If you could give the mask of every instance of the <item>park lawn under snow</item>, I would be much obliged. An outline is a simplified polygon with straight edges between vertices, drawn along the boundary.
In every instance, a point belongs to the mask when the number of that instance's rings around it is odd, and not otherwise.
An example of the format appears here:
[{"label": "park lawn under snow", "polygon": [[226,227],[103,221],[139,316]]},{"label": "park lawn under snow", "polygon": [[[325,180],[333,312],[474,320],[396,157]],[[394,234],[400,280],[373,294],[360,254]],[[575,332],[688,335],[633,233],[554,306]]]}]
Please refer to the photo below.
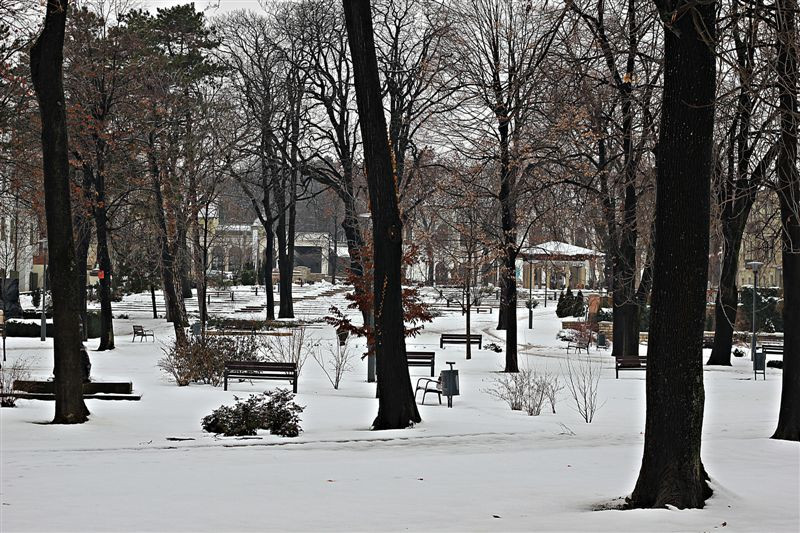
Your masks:
[{"label": "park lawn under snow", "polygon": [[[705,369],[706,400],[703,459],[715,492],[704,510],[593,510],[620,502],[635,486],[643,446],[645,372],[626,372],[616,381],[610,352],[592,350],[591,357],[605,363],[598,393],[604,403],[590,425],[579,417],[566,390],[562,391],[555,415],[546,407],[539,417],[516,412],[484,392],[503,365],[503,354],[480,349],[466,362],[463,346],[437,347],[440,332],[461,332],[464,318],[456,314],[439,317],[408,344],[410,349],[436,350],[436,373],[453,360],[460,373],[461,396],[455,397],[453,410],[440,405],[430,393],[420,412],[424,422],[411,429],[375,432],[368,430],[377,408],[373,384],[365,383],[366,364],[359,360],[336,392],[310,356],[302,370],[296,402],[305,406],[300,437],[291,440],[262,433],[256,438],[221,438],[202,432],[199,420],[213,409],[242,396],[287,384],[276,382],[234,383],[228,390],[201,385],[178,388],[157,367],[161,345],[171,340],[171,325],[131,312],[131,319],[115,320],[117,350],[91,353],[95,380],[130,380],[142,398],[140,402],[86,401],[93,415],[85,425],[49,426],[54,410],[51,402],[19,400],[17,409],[0,409],[2,469],[0,531],[114,531],[387,530],[690,531],[797,531],[800,526],[798,478],[800,450],[798,444],[768,439],[776,424],[780,392],[780,370],[767,369],[767,380],[754,382],[748,358],[735,359],[733,368]],[[520,310],[521,365],[562,374],[567,357],[565,344],[555,339],[561,323],[550,306],[535,310],[535,330],[527,330],[527,311]],[[24,355],[35,359],[34,376],[48,378],[52,364],[52,340],[8,338],[8,362]],[[503,344],[504,334],[493,329],[498,315],[474,315],[473,330],[484,334],[484,342]],[[131,342],[129,334],[134,323],[156,330],[156,342]],[[320,344],[334,342],[333,328],[322,326],[309,330]],[[425,369],[411,368],[412,382],[426,374]]]}]

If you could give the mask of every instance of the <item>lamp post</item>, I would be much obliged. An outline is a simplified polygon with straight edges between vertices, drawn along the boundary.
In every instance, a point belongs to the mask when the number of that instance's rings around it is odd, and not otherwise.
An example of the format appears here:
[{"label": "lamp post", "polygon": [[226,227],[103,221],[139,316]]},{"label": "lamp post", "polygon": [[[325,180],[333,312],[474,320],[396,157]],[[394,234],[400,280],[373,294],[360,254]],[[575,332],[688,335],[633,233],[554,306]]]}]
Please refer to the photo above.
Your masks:
[{"label": "lamp post", "polygon": [[763,264],[762,262],[756,261],[750,261],[746,263],[746,268],[753,271],[754,280],[752,296],[752,305],[753,309],[752,326],[751,361],[755,361],[754,355],[755,355],[757,341],[756,324],[756,297],[758,285],[758,273]]},{"label": "lamp post", "polygon": [[42,247],[44,253],[43,272],[43,289],[41,297],[41,314],[40,339],[42,342],[46,341],[46,315],[45,306],[47,286],[47,274],[48,252],[47,239],[43,239],[39,241]]},{"label": "lamp post", "polygon": [[[376,357],[374,353],[374,346],[370,346],[368,349],[369,354],[367,358],[367,382],[371,383],[376,382]],[[374,323],[374,310],[369,313],[367,326],[369,329],[374,331],[375,324]],[[371,220],[372,216],[368,211],[367,213],[361,213],[357,215],[359,218]]]},{"label": "lamp post", "polygon": [[533,271],[532,262],[529,257],[529,271],[528,275],[529,291],[528,307],[529,311],[529,329],[533,329],[533,301],[532,297],[533,275]]}]

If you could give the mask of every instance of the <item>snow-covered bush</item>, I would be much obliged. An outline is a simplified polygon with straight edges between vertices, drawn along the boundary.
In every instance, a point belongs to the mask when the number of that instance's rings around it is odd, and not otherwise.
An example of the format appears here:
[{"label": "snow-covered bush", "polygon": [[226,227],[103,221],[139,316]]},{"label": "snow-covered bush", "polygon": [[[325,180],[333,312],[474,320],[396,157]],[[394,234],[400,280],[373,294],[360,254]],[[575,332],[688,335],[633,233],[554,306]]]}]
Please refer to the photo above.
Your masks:
[{"label": "snow-covered bush", "polygon": [[352,362],[356,356],[352,348],[352,336],[347,336],[342,344],[337,340],[327,346],[324,352],[319,346],[312,352],[314,359],[323,371],[335,390],[338,390],[342,378],[344,374],[352,369]]},{"label": "snow-covered bush", "polygon": [[488,343],[484,345],[483,349],[492,351],[498,353],[502,352],[504,350],[498,344],[494,343]]},{"label": "snow-covered bush", "polygon": [[578,330],[572,329],[563,329],[559,330],[556,336],[558,340],[565,341],[573,341],[577,339],[580,333]]},{"label": "snow-covered bush", "polygon": [[15,380],[25,380],[30,379],[30,375],[31,361],[25,357],[19,357],[10,363],[0,366],[0,407],[15,407],[16,398],[10,394],[13,392],[13,384]]},{"label": "snow-covered bush", "polygon": [[598,387],[603,363],[588,356],[582,357],[578,355],[574,358],[567,358],[564,373],[566,377],[566,385],[575,403],[577,412],[586,423],[591,423],[595,414],[602,404],[598,403]]},{"label": "snow-covered bush", "polygon": [[299,415],[305,408],[294,404],[293,399],[294,395],[286,389],[278,389],[271,392],[265,392],[259,395],[252,394],[245,400],[235,396],[235,404],[231,406],[221,406],[210,414],[202,419],[201,424],[203,429],[208,432],[230,436],[241,436],[256,435],[258,430],[263,429],[269,430],[271,434],[289,437],[297,437],[301,431]]},{"label": "snow-covered bush", "polygon": [[180,345],[173,341],[172,345],[162,348],[164,355],[157,364],[161,369],[171,375],[179,386],[185,386],[192,382],[196,382],[218,386],[223,380],[225,363],[229,361],[257,361],[264,360],[264,342],[260,336],[254,335],[216,335],[203,338],[197,337],[190,338],[186,344]]}]

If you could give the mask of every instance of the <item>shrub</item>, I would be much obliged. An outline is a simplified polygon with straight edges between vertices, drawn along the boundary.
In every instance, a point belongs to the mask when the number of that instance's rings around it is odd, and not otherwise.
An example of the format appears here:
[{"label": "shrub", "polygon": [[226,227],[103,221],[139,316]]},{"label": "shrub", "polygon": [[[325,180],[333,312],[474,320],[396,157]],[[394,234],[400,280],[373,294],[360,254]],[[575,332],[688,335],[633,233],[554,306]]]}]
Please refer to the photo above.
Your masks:
[{"label": "shrub", "polygon": [[587,355],[586,357],[567,358],[565,371],[566,379],[566,385],[575,403],[577,412],[586,423],[591,423],[596,412],[602,405],[598,401],[598,389],[602,366],[602,362],[593,359]]},{"label": "shrub", "polygon": [[257,276],[255,270],[243,270],[241,273],[241,284],[248,286],[255,285]]},{"label": "shrub", "polygon": [[192,338],[185,344],[179,345],[175,342],[171,345],[162,349],[164,356],[159,360],[158,365],[161,369],[171,375],[179,386],[185,386],[192,382],[196,382],[218,386],[223,380],[225,363],[229,361],[256,361],[263,360],[264,341],[257,335],[234,335],[226,336],[207,336],[203,339],[198,337]]},{"label": "shrub", "polygon": [[555,408],[558,392],[563,388],[559,383],[559,377],[548,373],[539,373],[534,369],[523,369],[516,373],[503,373],[493,379],[493,386],[483,392],[505,402],[513,410],[523,410],[530,416],[539,416],[545,401],[549,401],[553,413],[555,413]]},{"label": "shrub", "polygon": [[783,361],[781,360],[768,360],[766,364],[767,367],[772,368],[783,369]]},{"label": "shrub", "polygon": [[486,343],[488,344],[484,345],[483,349],[492,351],[498,353],[502,352],[502,347],[495,343]]},{"label": "shrub", "polygon": [[202,419],[201,424],[204,431],[231,436],[241,436],[256,435],[259,429],[268,429],[271,434],[288,437],[297,437],[301,431],[299,414],[305,409],[293,402],[294,395],[286,389],[278,389],[271,392],[265,392],[259,395],[252,394],[245,400],[235,396],[235,404],[231,406],[221,406],[210,414]]},{"label": "shrub", "polygon": [[300,326],[291,330],[291,335],[283,336],[267,337],[266,343],[267,351],[266,357],[268,361],[279,362],[289,362],[296,364],[298,377],[307,358],[309,350],[316,348],[318,343],[312,342],[306,334],[306,326]]},{"label": "shrub", "polygon": [[[778,309],[777,289],[773,288],[759,288],[756,293],[755,299],[756,315],[756,327],[757,331],[771,332],[779,332],[783,331],[783,319],[782,314]],[[741,301],[743,308],[743,314],[745,321],[746,330],[752,330],[753,306],[753,287],[744,287],[741,292]]]},{"label": "shrub", "polygon": [[600,308],[596,315],[596,321],[599,322],[604,322],[604,321],[608,322],[613,321],[613,310],[609,308]]},{"label": "shrub", "polygon": [[32,307],[36,309],[40,307],[41,303],[41,289],[37,288],[32,291],[31,292],[31,297]]},{"label": "shrub", "polygon": [[288,437],[297,437],[301,431],[299,414],[303,412],[304,407],[296,405],[293,401],[294,395],[286,389],[278,389],[270,393],[265,393],[270,397],[267,403],[268,419],[268,428],[271,434]]},{"label": "shrub", "polygon": [[572,317],[583,317],[585,313],[585,304],[583,295],[580,289],[575,297],[574,297],[572,305]]},{"label": "shrub", "polygon": [[572,316],[574,307],[575,299],[572,293],[571,288],[567,288],[566,293],[562,292],[559,296],[558,305],[557,303],[556,313],[559,318],[567,317],[568,316]]},{"label": "shrub", "polygon": [[29,359],[25,357],[19,357],[11,363],[0,366],[0,407],[15,407],[16,398],[10,394],[13,392],[13,383],[17,380],[25,380],[30,379],[30,373],[31,363]]},{"label": "shrub", "polygon": [[352,350],[351,341],[352,337],[348,336],[343,343],[338,340],[331,343],[324,354],[319,348],[314,350],[313,355],[314,359],[323,371],[335,390],[338,390],[342,378],[344,374],[352,369],[352,361],[356,357]]}]

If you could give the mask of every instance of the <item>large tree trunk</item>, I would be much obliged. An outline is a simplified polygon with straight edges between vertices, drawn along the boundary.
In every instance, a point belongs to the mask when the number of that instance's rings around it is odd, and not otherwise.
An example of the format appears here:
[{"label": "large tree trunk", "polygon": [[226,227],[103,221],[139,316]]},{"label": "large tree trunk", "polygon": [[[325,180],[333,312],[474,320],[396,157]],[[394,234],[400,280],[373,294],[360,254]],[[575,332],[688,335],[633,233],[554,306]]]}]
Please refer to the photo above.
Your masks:
[{"label": "large tree trunk", "polygon": [[64,36],[68,2],[64,0],[50,0],[47,4],[44,27],[31,50],[31,74],[40,109],[45,201],[54,324],[55,423],[84,423],[89,413],[83,400],[83,389],[80,329],[79,325],[80,307],[79,281],[77,271],[71,214],[67,129],[62,69]]},{"label": "large tree trunk", "polygon": [[500,136],[500,185],[499,196],[501,212],[501,224],[503,248],[503,267],[501,271],[501,292],[498,329],[506,329],[506,349],[505,372],[518,372],[517,347],[517,316],[516,257],[517,238],[516,217],[516,202],[514,192],[516,176],[510,160],[509,120],[506,112],[498,113],[499,121],[498,128]]},{"label": "large tree trunk", "polygon": [[265,226],[265,238],[266,240],[264,254],[265,281],[266,299],[266,316],[268,320],[274,320],[275,316],[274,307],[275,307],[274,294],[274,287],[272,283],[272,276],[274,257],[274,234],[270,223]]},{"label": "large tree trunk", "polygon": [[160,266],[163,285],[165,305],[168,320],[172,322],[175,331],[176,341],[180,344],[185,344],[187,340],[184,328],[187,324],[185,309],[180,298],[177,271],[178,266],[173,248],[170,242],[166,216],[164,209],[164,199],[160,179],[160,171],[155,155],[152,151],[155,141],[151,132],[150,141],[151,152],[149,154],[149,161],[154,197],[154,212],[158,228],[158,241],[160,249]]},{"label": "large tree trunk", "polygon": [[277,227],[278,255],[279,283],[279,318],[294,318],[292,295],[293,258],[289,257],[286,221],[286,212],[285,211],[279,215]]},{"label": "large tree trunk", "polygon": [[736,276],[738,271],[739,255],[745,223],[749,215],[752,202],[748,202],[746,206],[741,206],[744,210],[736,209],[734,218],[723,217],[722,223],[723,241],[723,249],[722,268],[715,306],[715,328],[713,349],[707,362],[708,365],[718,365],[731,366],[731,354],[734,328],[738,304],[738,288],[736,282]]},{"label": "large tree trunk", "polygon": [[[78,280],[80,304],[80,319],[82,326],[82,341],[88,340],[88,310],[87,293],[88,279],[86,266],[88,261],[88,253],[91,245],[92,229],[91,219],[88,215],[88,210],[79,209],[75,214],[75,227],[77,235],[76,246],[76,261]],[[93,174],[91,167],[84,165],[82,170],[83,178],[81,186],[88,200],[92,186]],[[83,264],[83,268],[79,267]]]},{"label": "large tree trunk", "polygon": [[111,295],[111,282],[112,268],[108,242],[108,228],[107,211],[105,199],[105,177],[99,168],[95,180],[96,199],[94,213],[97,238],[97,252],[99,269],[103,274],[99,280],[100,288],[101,318],[101,334],[98,351],[115,349]]},{"label": "large tree trunk", "polygon": [[797,22],[798,4],[796,0],[778,0],[776,13],[778,33],[777,46],[781,123],[780,145],[777,160],[777,168],[782,225],[784,300],[783,314],[784,326],[783,381],[778,423],[772,438],[796,441],[800,440],[800,195],[800,177],[797,166],[798,120],[798,98],[797,89],[798,77]]},{"label": "large tree trunk", "polygon": [[673,21],[664,28],[665,38],[663,103],[657,155],[656,239],[646,381],[646,418],[644,452],[638,479],[629,503],[634,507],[654,507],[701,508],[711,492],[700,456],[704,401],[702,349],[708,270],[708,249],[715,93],[715,3],[699,4],[687,12],[677,3],[656,0],[662,19]]},{"label": "large tree trunk", "polygon": [[377,363],[379,408],[372,427],[377,430],[405,428],[421,420],[415,401],[407,364],[402,299],[402,222],[400,218],[395,180],[381,98],[381,89],[376,58],[369,0],[344,0],[345,18],[353,64],[357,103],[364,149],[365,162],[373,225],[374,265],[375,350]]}]

